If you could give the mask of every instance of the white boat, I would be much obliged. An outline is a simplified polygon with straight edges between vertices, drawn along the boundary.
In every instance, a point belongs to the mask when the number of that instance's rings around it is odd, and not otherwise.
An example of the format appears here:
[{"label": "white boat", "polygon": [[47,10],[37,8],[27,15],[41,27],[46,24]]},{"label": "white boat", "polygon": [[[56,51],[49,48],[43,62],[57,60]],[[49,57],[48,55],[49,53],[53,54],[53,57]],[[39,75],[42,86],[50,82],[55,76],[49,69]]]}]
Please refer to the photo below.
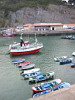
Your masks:
[{"label": "white boat", "polygon": [[35,83],[45,81],[50,79],[54,79],[54,74],[56,74],[52,71],[50,72],[46,72],[48,73],[41,74],[35,77],[29,78],[29,83]]},{"label": "white boat", "polygon": [[72,56],[75,56],[75,52],[74,53],[73,51]]},{"label": "white boat", "polygon": [[35,64],[30,64],[29,65],[21,66],[23,67],[20,69],[25,70],[31,69],[35,67]]},{"label": "white boat", "polygon": [[62,56],[60,57],[55,57],[54,60],[56,62],[60,62],[58,61],[63,60],[67,59],[67,56]]},{"label": "white boat", "polygon": [[5,30],[4,30],[2,35],[4,36],[2,37],[12,37],[16,36],[14,29],[15,28],[9,28]]},{"label": "white boat", "polygon": [[41,74],[41,72],[39,71],[35,72],[25,74],[21,74],[21,76],[25,77],[23,78],[26,79],[37,76]]},{"label": "white boat", "polygon": [[[35,38],[35,42],[34,43],[29,43],[27,45],[23,45],[22,41],[21,41],[20,45],[17,44],[17,45],[9,45],[9,54],[13,56],[15,55],[33,54],[37,52],[40,51],[41,48],[43,48],[43,43],[38,42],[37,38]],[[21,40],[22,40],[22,39]]]},{"label": "white boat", "polygon": [[25,71],[21,74],[26,74],[36,72],[40,71],[40,68],[33,68],[35,69],[27,70],[23,70]]}]

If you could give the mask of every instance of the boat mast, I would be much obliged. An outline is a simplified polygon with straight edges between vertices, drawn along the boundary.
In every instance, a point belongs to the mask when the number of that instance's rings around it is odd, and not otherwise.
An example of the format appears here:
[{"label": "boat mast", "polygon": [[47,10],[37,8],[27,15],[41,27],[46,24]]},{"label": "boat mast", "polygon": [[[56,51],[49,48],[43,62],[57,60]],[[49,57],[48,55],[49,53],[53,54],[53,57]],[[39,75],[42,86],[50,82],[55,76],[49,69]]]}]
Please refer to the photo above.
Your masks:
[{"label": "boat mast", "polygon": [[22,38],[23,33],[21,33],[20,39],[23,40],[23,36]]},{"label": "boat mast", "polygon": [[36,37],[36,32],[35,34],[35,40],[36,44],[38,41]]}]

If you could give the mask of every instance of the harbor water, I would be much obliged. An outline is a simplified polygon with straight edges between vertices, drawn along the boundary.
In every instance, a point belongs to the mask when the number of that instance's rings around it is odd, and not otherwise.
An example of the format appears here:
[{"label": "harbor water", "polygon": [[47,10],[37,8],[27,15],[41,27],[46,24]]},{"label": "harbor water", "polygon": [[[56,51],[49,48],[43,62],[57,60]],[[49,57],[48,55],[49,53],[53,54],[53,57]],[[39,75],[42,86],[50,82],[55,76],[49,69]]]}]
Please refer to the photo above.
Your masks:
[{"label": "harbor water", "polygon": [[[63,56],[73,57],[73,62],[75,62],[75,57],[72,56],[72,52],[74,52],[75,50],[75,40],[73,40],[61,39],[61,36],[38,36],[37,39],[44,44],[44,46],[41,50],[41,51],[35,54],[28,55],[18,56],[11,57],[8,53],[8,49],[9,45],[16,41],[17,42],[19,42],[19,36],[15,37],[9,37],[11,38],[5,37],[0,37],[0,100],[26,100],[32,97],[33,91],[32,93],[31,87],[35,84],[30,85],[28,81],[29,80],[24,80],[22,76],[20,76],[21,71],[20,70],[17,66],[12,63],[12,60],[16,58],[25,58],[27,62],[28,61],[35,64],[37,66],[34,66],[40,68],[42,73],[51,72],[49,71],[54,71],[55,73],[55,78],[59,78],[63,80],[62,81],[68,82],[72,85],[73,84],[75,84],[75,69],[70,67],[70,64],[60,65],[59,62],[54,62],[54,57],[58,57]],[[25,40],[29,37],[23,36],[23,39]],[[32,37],[28,38],[32,41],[34,37],[30,36]]]}]

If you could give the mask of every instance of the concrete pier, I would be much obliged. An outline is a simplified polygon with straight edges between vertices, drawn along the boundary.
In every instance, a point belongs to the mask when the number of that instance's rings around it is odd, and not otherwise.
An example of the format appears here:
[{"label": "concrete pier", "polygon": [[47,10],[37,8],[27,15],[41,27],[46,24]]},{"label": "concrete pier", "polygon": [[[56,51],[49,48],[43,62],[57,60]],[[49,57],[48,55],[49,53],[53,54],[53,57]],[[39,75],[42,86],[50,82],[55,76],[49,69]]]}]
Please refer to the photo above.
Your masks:
[{"label": "concrete pier", "polygon": [[[34,35],[36,32],[36,35],[40,36],[38,35],[42,36],[53,35],[65,35],[63,34],[71,35],[75,34],[75,30],[69,29],[63,29],[61,30],[57,30],[45,31],[31,31],[33,30],[29,31],[24,31],[22,32],[24,36],[25,35],[29,35],[27,34],[32,35]],[[18,33],[16,34],[19,35],[22,33],[20,32]]]},{"label": "concrete pier", "polygon": [[51,92],[52,93],[45,94],[35,98],[31,98],[27,100],[75,100],[75,85],[71,85],[70,87],[63,88],[59,90]]},{"label": "concrete pier", "polygon": [[[61,28],[63,29],[54,30],[48,31],[50,30],[41,31],[37,31],[33,30],[35,31],[31,30],[26,30],[18,32],[14,32],[17,34],[15,35],[21,35],[22,32],[23,34],[24,35],[30,35],[31,36],[35,34],[36,32],[36,35],[41,36],[54,35],[65,35],[63,34],[71,35],[75,34],[75,30],[71,29],[65,29]],[[4,34],[2,33],[4,32],[0,31],[0,35]]]}]

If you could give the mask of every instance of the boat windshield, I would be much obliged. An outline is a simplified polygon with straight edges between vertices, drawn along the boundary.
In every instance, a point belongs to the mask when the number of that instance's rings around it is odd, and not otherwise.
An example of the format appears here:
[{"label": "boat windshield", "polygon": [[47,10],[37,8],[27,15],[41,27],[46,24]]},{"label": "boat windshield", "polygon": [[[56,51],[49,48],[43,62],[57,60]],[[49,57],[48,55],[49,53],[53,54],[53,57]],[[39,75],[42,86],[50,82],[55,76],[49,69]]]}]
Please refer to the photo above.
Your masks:
[{"label": "boat windshield", "polygon": [[17,47],[11,47],[11,49],[17,49]]}]

